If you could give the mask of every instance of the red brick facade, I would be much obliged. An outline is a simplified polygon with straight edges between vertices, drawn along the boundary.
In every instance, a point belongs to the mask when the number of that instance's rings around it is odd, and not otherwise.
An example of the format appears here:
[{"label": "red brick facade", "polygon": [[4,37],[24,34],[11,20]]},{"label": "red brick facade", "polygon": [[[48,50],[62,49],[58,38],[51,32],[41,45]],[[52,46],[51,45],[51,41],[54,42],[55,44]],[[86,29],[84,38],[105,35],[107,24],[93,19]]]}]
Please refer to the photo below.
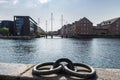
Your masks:
[{"label": "red brick facade", "polygon": [[79,20],[80,21],[75,21],[75,22],[71,24],[65,25],[60,29],[61,35],[61,36],[66,37],[70,37],[78,35],[109,35],[113,36],[116,35],[120,35],[120,17],[118,18],[116,18],[104,21],[99,24],[95,27],[94,27],[92,22],[85,17]]},{"label": "red brick facade", "polygon": [[93,34],[93,23],[90,21],[85,17],[81,19],[80,20],[73,23],[74,24],[69,24],[62,27],[61,30],[61,36],[66,37],[71,37],[77,35],[89,35]]},{"label": "red brick facade", "polygon": [[84,16],[84,18],[80,20],[75,23],[76,27],[76,31],[75,29],[76,34],[81,35],[91,35],[93,32],[93,23],[86,18]]},{"label": "red brick facade", "polygon": [[99,35],[114,35],[112,36],[116,35],[120,35],[120,18],[116,18],[112,19],[105,21],[101,22],[103,23],[98,24],[97,28],[95,29],[94,27],[94,34]]}]

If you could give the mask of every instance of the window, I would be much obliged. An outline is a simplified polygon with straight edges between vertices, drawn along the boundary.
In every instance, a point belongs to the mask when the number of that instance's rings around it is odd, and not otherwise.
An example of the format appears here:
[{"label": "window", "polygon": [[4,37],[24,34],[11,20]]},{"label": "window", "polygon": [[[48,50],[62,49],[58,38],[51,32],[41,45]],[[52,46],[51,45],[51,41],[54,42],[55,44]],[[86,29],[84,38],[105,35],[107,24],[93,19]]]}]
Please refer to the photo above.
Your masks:
[{"label": "window", "polygon": [[119,22],[116,22],[116,27],[119,27]]},{"label": "window", "polygon": [[84,24],[84,28],[86,25],[87,24]]},{"label": "window", "polygon": [[119,29],[117,26],[116,28],[117,32]]},{"label": "window", "polygon": [[21,35],[21,31],[24,24],[24,18],[18,18],[20,17],[14,19],[16,19],[16,25],[17,31],[17,35]]},{"label": "window", "polygon": [[86,23],[86,21],[83,22]]},{"label": "window", "polygon": [[19,21],[23,21],[25,19],[21,18],[15,18],[17,22],[17,19]]},{"label": "window", "polygon": [[116,27],[119,27],[119,24],[117,24]]},{"label": "window", "polygon": [[119,34],[119,31],[116,31],[116,34]]}]

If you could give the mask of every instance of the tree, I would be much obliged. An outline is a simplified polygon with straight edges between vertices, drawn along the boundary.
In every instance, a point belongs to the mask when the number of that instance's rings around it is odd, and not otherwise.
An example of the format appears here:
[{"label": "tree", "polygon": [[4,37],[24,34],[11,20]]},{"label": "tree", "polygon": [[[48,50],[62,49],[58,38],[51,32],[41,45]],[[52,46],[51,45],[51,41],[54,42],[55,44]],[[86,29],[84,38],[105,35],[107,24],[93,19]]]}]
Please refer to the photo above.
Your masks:
[{"label": "tree", "polygon": [[45,33],[43,32],[41,32],[37,30],[35,33],[38,35],[45,35]]},{"label": "tree", "polygon": [[4,36],[8,36],[9,34],[9,28],[3,27],[4,28],[0,28],[0,33]]}]

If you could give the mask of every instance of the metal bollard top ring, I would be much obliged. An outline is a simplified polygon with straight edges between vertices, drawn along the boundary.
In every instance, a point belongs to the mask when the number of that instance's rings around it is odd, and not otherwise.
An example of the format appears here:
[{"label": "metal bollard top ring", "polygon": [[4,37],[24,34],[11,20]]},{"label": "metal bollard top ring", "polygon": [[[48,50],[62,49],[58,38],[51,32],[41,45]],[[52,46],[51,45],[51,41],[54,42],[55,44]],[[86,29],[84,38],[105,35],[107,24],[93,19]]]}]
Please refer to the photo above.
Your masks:
[{"label": "metal bollard top ring", "polygon": [[[59,59],[55,62],[48,62],[40,64],[38,64],[35,66],[34,67],[32,71],[32,74],[37,75],[44,75],[57,74],[61,72],[69,75],[72,76],[88,79],[88,78],[92,78],[96,76],[96,72],[94,68],[88,65],[80,63],[72,63],[72,61],[66,58],[62,58],[60,59]],[[79,71],[78,71],[77,67],[82,67],[88,70],[90,72],[86,73],[82,73]],[[48,70],[43,70],[39,68],[43,67],[46,66],[51,66],[53,67]],[[65,65],[61,64],[61,62],[65,62],[68,64]]]},{"label": "metal bollard top ring", "polygon": [[45,62],[47,63],[38,64],[35,66],[34,67],[32,70],[32,74],[37,75],[48,75],[57,73],[62,69],[62,65],[59,66],[53,69],[54,68],[52,68],[48,70],[44,70],[38,69],[45,66],[51,66],[49,65],[53,66],[54,62]]},{"label": "metal bollard top ring", "polygon": [[65,72],[70,75],[73,76],[79,77],[82,78],[91,78],[96,76],[96,72],[94,68],[89,65],[84,64],[80,63],[74,63],[74,66],[78,67],[82,67],[88,69],[89,71],[89,73],[82,73],[78,71],[78,68],[77,71],[74,71],[70,69],[66,66],[64,66]]},{"label": "metal bollard top ring", "polygon": [[53,68],[55,68],[63,64],[59,64],[62,62],[67,62],[68,63],[67,66],[69,69],[74,70],[75,70],[74,66],[71,60],[70,60],[66,58],[63,58],[59,59],[54,63]]}]

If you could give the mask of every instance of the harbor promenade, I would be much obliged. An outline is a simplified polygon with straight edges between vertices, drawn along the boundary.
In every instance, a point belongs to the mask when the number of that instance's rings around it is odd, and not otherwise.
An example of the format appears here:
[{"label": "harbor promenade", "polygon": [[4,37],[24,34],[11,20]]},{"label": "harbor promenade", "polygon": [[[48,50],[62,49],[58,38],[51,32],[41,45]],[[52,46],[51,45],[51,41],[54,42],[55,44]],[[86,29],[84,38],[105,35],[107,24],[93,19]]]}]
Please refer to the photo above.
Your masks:
[{"label": "harbor promenade", "polygon": [[[7,63],[0,63],[0,80],[83,80],[85,79],[81,79],[76,77],[72,77],[68,75],[62,74],[57,74],[59,75],[54,74],[46,76],[38,76],[40,77],[32,75],[32,70],[34,66],[33,64],[23,64]],[[95,79],[86,79],[89,80],[120,80],[120,69],[111,69],[103,68],[105,69],[101,68],[95,68],[97,74],[97,78]]]}]

